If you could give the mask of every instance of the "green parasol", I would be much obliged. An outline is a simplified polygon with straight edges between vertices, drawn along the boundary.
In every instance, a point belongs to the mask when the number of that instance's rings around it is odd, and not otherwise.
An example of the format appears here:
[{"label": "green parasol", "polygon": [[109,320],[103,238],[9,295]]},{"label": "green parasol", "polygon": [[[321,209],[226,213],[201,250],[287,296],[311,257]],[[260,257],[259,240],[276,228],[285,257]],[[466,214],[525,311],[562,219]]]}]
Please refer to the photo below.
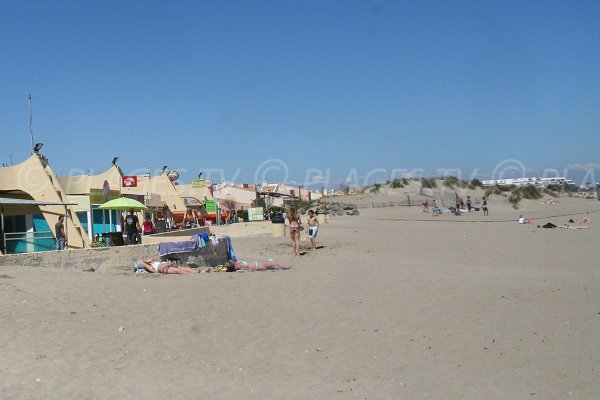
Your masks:
[{"label": "green parasol", "polygon": [[102,210],[128,210],[133,209],[137,211],[146,209],[147,207],[143,204],[131,198],[122,197],[120,198],[111,200],[97,207]]}]

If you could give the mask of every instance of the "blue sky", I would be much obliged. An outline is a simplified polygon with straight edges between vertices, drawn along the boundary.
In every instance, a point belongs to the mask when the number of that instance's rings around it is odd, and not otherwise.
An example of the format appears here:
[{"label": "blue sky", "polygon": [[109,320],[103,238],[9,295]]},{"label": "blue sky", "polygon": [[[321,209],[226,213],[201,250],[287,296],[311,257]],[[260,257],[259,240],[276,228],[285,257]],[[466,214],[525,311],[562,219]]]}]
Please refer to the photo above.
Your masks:
[{"label": "blue sky", "polygon": [[217,182],[223,179],[245,182],[286,180],[335,187],[345,180],[355,185],[409,173],[435,176],[454,170],[464,179],[476,177],[566,174],[579,181],[600,179],[600,2],[594,1],[174,1],[0,1],[0,163],[21,162],[30,152],[28,94],[33,96],[33,133],[58,175],[105,170],[115,155],[126,175],[159,170],[164,165],[179,171],[184,183],[202,173]]}]

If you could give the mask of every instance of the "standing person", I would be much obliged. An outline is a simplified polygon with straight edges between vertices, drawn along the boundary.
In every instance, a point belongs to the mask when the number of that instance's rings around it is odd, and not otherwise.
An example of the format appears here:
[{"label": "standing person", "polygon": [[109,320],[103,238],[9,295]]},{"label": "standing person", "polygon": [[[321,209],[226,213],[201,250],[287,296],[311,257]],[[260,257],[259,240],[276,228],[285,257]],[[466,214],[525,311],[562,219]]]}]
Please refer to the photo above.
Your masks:
[{"label": "standing person", "polygon": [[467,196],[466,203],[468,211],[469,212],[471,212],[471,200],[470,196]]},{"label": "standing person", "polygon": [[293,251],[295,256],[299,256],[300,245],[299,240],[300,234],[301,222],[300,215],[298,211],[295,207],[291,207],[287,216],[290,232],[290,236],[293,246]]},{"label": "standing person", "polygon": [[64,215],[60,215],[58,221],[55,225],[56,243],[56,250],[64,250],[66,246],[67,239],[64,227]]},{"label": "standing person", "polygon": [[436,216],[440,214],[440,211],[438,207],[437,208],[436,200],[432,200],[432,206],[431,204],[432,214],[434,216]]},{"label": "standing person", "polygon": [[482,207],[483,215],[489,215],[488,210],[486,197],[482,197]]},{"label": "standing person", "polygon": [[319,225],[318,219],[313,210],[309,210],[308,213],[308,222],[307,220],[308,228],[308,237],[309,235],[311,241],[312,249],[316,249],[316,239],[318,231]]},{"label": "standing person", "polygon": [[155,230],[155,227],[153,222],[149,213],[146,213],[145,216],[142,226],[143,230],[142,228],[143,235],[146,235],[153,234]]},{"label": "standing person", "polygon": [[126,225],[126,232],[129,245],[139,244],[140,240],[139,230],[141,229],[140,224],[138,217],[134,213],[134,209],[130,209],[128,214],[125,219]]}]

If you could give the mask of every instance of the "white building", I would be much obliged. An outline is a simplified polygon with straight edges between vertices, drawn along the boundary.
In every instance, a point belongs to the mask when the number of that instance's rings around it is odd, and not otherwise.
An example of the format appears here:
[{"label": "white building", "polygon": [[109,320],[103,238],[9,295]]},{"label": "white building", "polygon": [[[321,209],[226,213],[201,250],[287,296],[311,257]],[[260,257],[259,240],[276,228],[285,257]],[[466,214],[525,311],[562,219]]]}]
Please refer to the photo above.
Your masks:
[{"label": "white building", "polygon": [[535,186],[541,188],[559,188],[567,186],[575,185],[575,182],[564,177],[541,178],[539,177],[524,177],[522,178],[513,178],[490,180],[482,180],[482,185],[488,187],[497,185],[510,186],[510,185],[517,186]]},{"label": "white building", "polygon": [[254,206],[254,203],[257,198],[257,191],[255,185],[245,184],[234,184],[230,182],[224,182],[214,186],[213,192],[213,196],[222,206],[225,201],[229,200],[234,202],[236,210],[246,209]]}]

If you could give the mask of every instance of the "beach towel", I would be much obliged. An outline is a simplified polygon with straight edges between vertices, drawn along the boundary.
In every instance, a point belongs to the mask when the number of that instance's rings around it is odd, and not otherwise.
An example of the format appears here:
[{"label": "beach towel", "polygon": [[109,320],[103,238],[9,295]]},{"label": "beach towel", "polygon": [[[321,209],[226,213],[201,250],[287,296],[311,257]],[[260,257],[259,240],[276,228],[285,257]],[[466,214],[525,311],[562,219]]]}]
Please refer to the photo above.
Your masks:
[{"label": "beach towel", "polygon": [[204,232],[201,232],[197,234],[192,236],[192,240],[195,240],[197,243],[199,248],[203,248],[209,240],[209,236],[208,234]]},{"label": "beach towel", "polygon": [[189,252],[199,249],[199,242],[196,240],[187,240],[185,241],[170,242],[160,243],[159,246],[159,255],[163,256],[171,254]]},{"label": "beach towel", "polygon": [[205,242],[209,240],[209,235],[205,232],[201,232],[193,236],[193,238],[196,237],[202,238]]},{"label": "beach towel", "polygon": [[231,243],[231,238],[228,236],[223,236],[224,240],[225,239],[227,247],[227,251],[228,259],[232,261],[237,262],[237,259]]}]

